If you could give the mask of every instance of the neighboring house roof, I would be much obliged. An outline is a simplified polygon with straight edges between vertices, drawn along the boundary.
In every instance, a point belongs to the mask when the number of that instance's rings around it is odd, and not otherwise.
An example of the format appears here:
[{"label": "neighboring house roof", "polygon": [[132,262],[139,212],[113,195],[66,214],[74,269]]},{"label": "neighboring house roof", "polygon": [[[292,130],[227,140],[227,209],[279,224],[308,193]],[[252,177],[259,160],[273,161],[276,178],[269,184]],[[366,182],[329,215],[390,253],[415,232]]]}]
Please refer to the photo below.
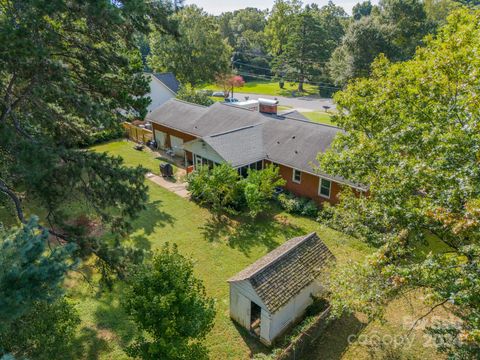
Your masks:
[{"label": "neighboring house roof", "polygon": [[180,84],[173,73],[169,72],[165,73],[153,73],[152,75],[160,81],[173,92],[176,94],[179,90]]},{"label": "neighboring house roof", "polygon": [[228,282],[249,281],[256,292],[267,308],[270,313],[274,313],[284,305],[286,304],[303,289],[312,283],[321,273],[324,268],[333,261],[335,261],[335,257],[320,239],[315,232],[308,234],[308,235],[294,238],[286,242],[228,280]]}]

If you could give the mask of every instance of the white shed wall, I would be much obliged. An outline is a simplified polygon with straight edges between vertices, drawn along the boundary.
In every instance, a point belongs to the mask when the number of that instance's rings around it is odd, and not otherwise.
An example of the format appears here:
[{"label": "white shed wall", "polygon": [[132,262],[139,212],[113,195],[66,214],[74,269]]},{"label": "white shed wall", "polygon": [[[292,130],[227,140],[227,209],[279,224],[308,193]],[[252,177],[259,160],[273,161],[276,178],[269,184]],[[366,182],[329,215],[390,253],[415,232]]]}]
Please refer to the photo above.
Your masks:
[{"label": "white shed wall", "polygon": [[269,343],[273,340],[284,331],[294,322],[303,315],[305,310],[312,302],[310,295],[314,295],[321,291],[322,287],[317,281],[315,281],[300,292],[297,296],[292,299],[284,306],[275,313],[272,316],[270,324],[270,331],[268,339]]},{"label": "white shed wall", "polygon": [[147,109],[149,113],[151,112],[164,103],[170,99],[176,96],[173,92],[160,81],[153,76],[154,75],[149,74],[150,80],[150,92],[147,96],[151,97],[151,102]]}]

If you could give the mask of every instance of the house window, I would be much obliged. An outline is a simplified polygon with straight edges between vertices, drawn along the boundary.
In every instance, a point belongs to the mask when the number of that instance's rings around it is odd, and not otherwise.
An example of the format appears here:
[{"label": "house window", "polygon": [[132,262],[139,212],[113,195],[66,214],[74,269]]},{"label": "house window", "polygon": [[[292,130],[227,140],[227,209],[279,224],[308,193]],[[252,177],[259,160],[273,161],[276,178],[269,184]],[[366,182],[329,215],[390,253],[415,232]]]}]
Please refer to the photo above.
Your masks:
[{"label": "house window", "polygon": [[294,169],[293,170],[293,174],[292,181],[296,183],[301,183],[301,171]]},{"label": "house window", "polygon": [[330,198],[331,190],[331,186],[332,182],[329,180],[321,178],[320,180],[319,189],[319,195],[323,197],[328,199]]}]

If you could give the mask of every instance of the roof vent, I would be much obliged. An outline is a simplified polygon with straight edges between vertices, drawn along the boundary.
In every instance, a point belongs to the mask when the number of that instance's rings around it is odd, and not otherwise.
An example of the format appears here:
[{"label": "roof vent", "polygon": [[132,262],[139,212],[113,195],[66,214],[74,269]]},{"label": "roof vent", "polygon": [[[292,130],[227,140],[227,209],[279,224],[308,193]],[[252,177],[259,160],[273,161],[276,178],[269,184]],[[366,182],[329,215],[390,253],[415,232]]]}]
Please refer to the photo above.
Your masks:
[{"label": "roof vent", "polygon": [[292,139],[295,139],[296,137],[297,136],[292,136]]}]

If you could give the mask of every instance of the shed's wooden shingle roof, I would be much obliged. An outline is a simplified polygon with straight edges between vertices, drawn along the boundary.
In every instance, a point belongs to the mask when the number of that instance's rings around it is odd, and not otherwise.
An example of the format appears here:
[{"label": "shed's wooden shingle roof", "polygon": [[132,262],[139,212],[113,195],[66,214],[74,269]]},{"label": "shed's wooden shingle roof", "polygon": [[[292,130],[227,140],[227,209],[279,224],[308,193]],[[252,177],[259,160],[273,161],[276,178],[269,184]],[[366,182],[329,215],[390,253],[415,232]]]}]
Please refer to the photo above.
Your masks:
[{"label": "shed's wooden shingle roof", "polygon": [[333,255],[327,247],[319,238],[316,233],[312,233],[305,236],[293,238],[260,259],[228,280],[230,282],[234,282],[248,280],[264,303],[268,310],[273,314],[317,278],[325,267],[335,259]]}]

